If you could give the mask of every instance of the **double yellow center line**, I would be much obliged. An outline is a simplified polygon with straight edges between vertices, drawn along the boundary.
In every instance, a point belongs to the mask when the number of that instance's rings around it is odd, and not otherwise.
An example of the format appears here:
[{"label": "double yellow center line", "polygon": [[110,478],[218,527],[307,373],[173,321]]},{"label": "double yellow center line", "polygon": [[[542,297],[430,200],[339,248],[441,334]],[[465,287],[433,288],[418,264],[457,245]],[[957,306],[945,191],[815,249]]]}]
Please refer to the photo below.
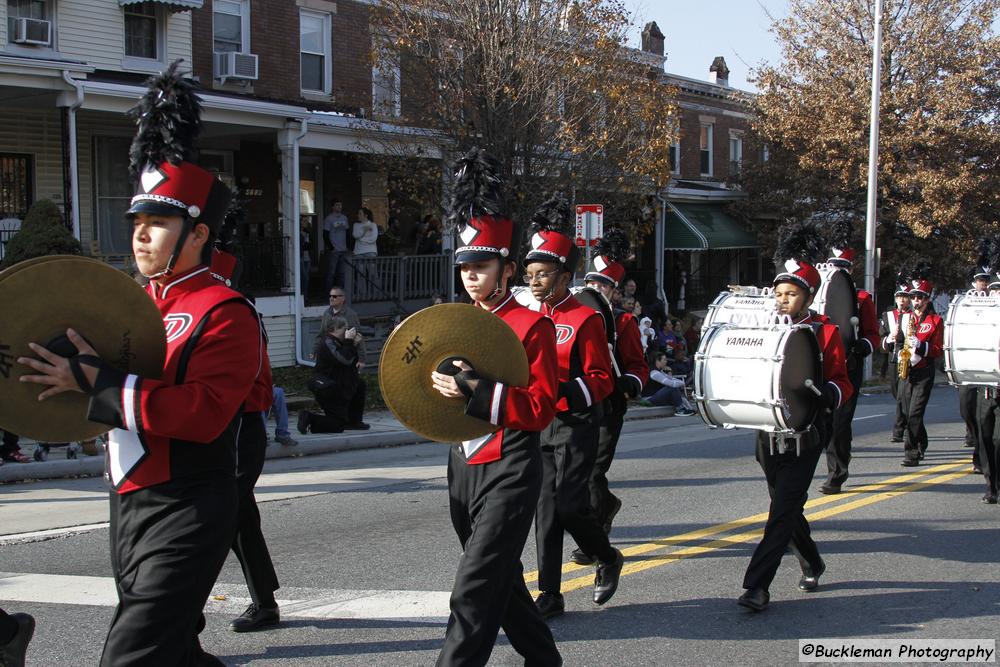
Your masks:
[{"label": "double yellow center line", "polygon": [[[762,535],[767,512],[754,515],[676,535],[668,536],[625,548],[621,550],[627,560],[621,574],[628,575],[663,566],[681,560],[710,552],[736,544],[758,540]],[[959,478],[973,471],[966,459],[923,468],[879,482],[853,488],[838,495],[822,496],[806,502],[805,517],[813,522],[851,511],[905,494]],[[562,593],[592,586],[594,582],[593,566],[583,566],[567,562],[563,567]],[[525,572],[525,581],[530,584],[537,581],[538,571]],[[702,543],[704,539],[725,534],[720,538]],[[582,571],[587,574],[568,578],[564,577]],[[658,553],[671,548],[676,548],[668,553]],[[753,525],[752,530],[741,530]],[[834,506],[816,510],[828,505]]]}]

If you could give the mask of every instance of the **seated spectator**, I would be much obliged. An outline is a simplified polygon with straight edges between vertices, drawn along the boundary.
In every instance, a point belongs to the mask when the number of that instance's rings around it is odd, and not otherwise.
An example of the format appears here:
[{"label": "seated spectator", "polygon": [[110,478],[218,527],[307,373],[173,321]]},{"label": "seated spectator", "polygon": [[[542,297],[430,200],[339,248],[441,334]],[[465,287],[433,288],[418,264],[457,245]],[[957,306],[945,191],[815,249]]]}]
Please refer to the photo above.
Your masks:
[{"label": "seated spectator", "polygon": [[685,330],[683,336],[688,352],[692,354],[697,351],[700,341],[700,334],[703,318],[695,316],[691,316],[690,324]]},{"label": "seated spectator", "polygon": [[330,320],[329,328],[318,350],[314,377],[309,383],[309,387],[322,409],[324,414],[303,410],[299,413],[297,428],[303,435],[310,430],[314,433],[339,433],[346,429],[365,430],[370,426],[362,421],[366,391],[366,383],[360,376],[358,368],[358,352],[356,341],[359,337],[356,328],[348,328],[347,320],[340,316],[332,316]]},{"label": "seated spectator", "polygon": [[620,302],[620,306],[625,312],[629,313],[633,313],[635,309],[636,301],[634,297],[627,296],[623,296]]},{"label": "seated spectator", "polygon": [[273,398],[270,413],[267,412],[261,413],[265,423],[265,432],[267,428],[267,421],[269,416],[273,414],[276,424],[274,435],[277,442],[284,446],[294,446],[298,444],[291,436],[288,426],[289,418],[285,396],[284,388],[277,386],[272,386],[272,393]]},{"label": "seated spectator", "polygon": [[679,416],[690,416],[696,413],[684,394],[684,381],[673,376],[668,365],[668,359],[666,353],[661,351],[656,354],[653,368],[651,368],[649,381],[643,389],[643,398],[640,403],[647,406],[675,406],[675,414]]},{"label": "seated spectator", "polygon": [[667,353],[668,356],[673,357],[676,349],[684,345],[683,341],[674,330],[677,320],[668,318],[664,323],[658,335],[657,341],[657,345],[659,349]]},{"label": "seated spectator", "polygon": [[683,378],[686,386],[693,386],[693,364],[691,360],[688,356],[685,348],[682,346],[675,349],[673,360],[668,358],[668,365],[673,375],[679,378]]},{"label": "seated spectator", "polygon": [[648,317],[644,317],[639,320],[639,334],[644,353],[650,352],[656,346],[656,332],[652,326],[652,320]]},{"label": "seated spectator", "polygon": [[2,431],[2,440],[0,440],[0,461],[5,462],[26,463],[32,460],[30,457],[22,453],[19,444],[19,435],[6,431]]}]

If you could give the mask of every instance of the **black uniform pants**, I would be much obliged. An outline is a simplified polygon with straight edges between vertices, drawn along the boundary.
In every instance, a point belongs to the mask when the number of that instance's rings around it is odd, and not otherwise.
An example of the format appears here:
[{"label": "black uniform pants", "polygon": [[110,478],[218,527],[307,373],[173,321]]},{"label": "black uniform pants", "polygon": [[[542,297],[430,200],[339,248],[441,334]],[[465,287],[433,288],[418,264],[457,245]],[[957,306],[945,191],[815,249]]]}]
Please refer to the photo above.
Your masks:
[{"label": "black uniform pants", "polygon": [[448,467],[449,502],[452,522],[463,548],[450,601],[451,610],[443,649],[436,662],[440,666],[479,666],[487,664],[501,625],[511,644],[525,659],[525,665],[552,666],[561,664],[561,659],[550,631],[532,599],[524,581],[520,558],[530,529],[541,486],[541,458],[537,434],[515,433],[523,442],[505,443],[501,460],[484,464],[468,465],[459,445],[451,449]]},{"label": "black uniform pants", "polygon": [[966,425],[965,446],[973,448],[972,460],[974,467],[981,467],[981,460],[979,444],[978,423],[978,408],[980,397],[979,386],[958,386],[960,415]]},{"label": "black uniform pants", "polygon": [[237,494],[235,478],[220,475],[199,479],[176,480],[123,495],[112,492],[110,499],[111,561],[119,599],[100,661],[103,667],[141,666],[222,665],[218,660],[202,651],[197,637],[205,623],[202,611],[231,546],[235,532],[237,512]]},{"label": "black uniform pants", "polygon": [[259,412],[243,414],[238,442],[237,476],[238,506],[237,532],[231,548],[239,560],[245,577],[252,601],[259,606],[271,607],[275,606],[274,592],[280,587],[261,527],[259,511],[255,501],[254,488],[263,469],[266,447],[266,430]]},{"label": "black uniform pants", "polygon": [[911,368],[907,379],[899,381],[899,397],[904,417],[904,455],[906,459],[915,461],[926,451],[928,444],[927,434],[923,419],[926,408],[933,386],[935,374],[935,367],[932,358],[925,368]]},{"label": "black uniform pants", "polygon": [[561,571],[563,556],[563,535],[566,530],[584,552],[602,562],[612,562],[617,556],[590,504],[589,481],[597,453],[600,414],[564,412],[558,414],[550,425],[541,435],[542,448],[543,482],[536,517],[536,542],[539,572],[539,589],[544,592],[559,593],[561,586]]},{"label": "black uniform pants", "polygon": [[988,495],[996,496],[1000,487],[1000,402],[997,398],[997,390],[992,388],[980,387],[978,392],[977,411],[978,442],[977,449],[979,456],[979,462],[986,482]]},{"label": "black uniform pants", "polygon": [[814,573],[819,568],[821,560],[817,547],[811,536],[809,525],[803,514],[808,492],[822,449],[820,439],[814,429],[803,435],[799,454],[794,450],[784,453],[771,453],[768,433],[757,432],[756,457],[764,472],[771,501],[762,539],[755,550],[745,574],[743,588],[769,589],[787,546],[791,543],[803,569],[810,567]]},{"label": "black uniform pants", "polygon": [[606,412],[600,423],[597,452],[589,483],[590,502],[598,521],[602,526],[607,524],[611,512],[616,503],[621,501],[610,491],[607,475],[614,458],[618,442],[623,426],[625,413],[627,408],[624,397],[622,397],[621,406],[616,405]]},{"label": "black uniform pants", "polygon": [[847,373],[854,390],[851,398],[836,410],[833,417],[833,433],[830,441],[826,448],[826,457],[828,472],[827,485],[840,488],[849,477],[849,464],[851,460],[852,441],[853,437],[852,424],[863,381],[863,360],[857,357],[854,363]]},{"label": "black uniform pants", "polygon": [[890,366],[889,383],[892,395],[896,402],[896,406],[893,425],[892,438],[901,440],[904,436],[905,426],[905,416],[902,404],[899,395],[899,390],[898,363],[892,362]]},{"label": "black uniform pants", "polygon": [[310,420],[310,427],[313,433],[341,432],[348,425],[360,423],[363,417],[366,393],[366,383],[364,379],[359,378],[354,391],[350,398],[346,399],[334,391],[317,391],[313,393],[325,414],[312,413]]}]

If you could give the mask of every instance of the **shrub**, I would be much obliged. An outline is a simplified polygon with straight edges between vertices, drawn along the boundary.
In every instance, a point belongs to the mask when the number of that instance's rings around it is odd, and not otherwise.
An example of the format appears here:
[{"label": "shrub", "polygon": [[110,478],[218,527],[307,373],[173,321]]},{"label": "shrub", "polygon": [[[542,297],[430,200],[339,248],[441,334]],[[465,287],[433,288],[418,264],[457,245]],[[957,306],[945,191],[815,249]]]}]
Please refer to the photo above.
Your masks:
[{"label": "shrub", "polygon": [[7,243],[3,260],[0,264],[0,269],[6,268],[24,260],[58,254],[66,254],[77,255],[81,254],[81,245],[64,224],[61,211],[51,200],[41,199],[32,204],[27,213],[20,229]]}]

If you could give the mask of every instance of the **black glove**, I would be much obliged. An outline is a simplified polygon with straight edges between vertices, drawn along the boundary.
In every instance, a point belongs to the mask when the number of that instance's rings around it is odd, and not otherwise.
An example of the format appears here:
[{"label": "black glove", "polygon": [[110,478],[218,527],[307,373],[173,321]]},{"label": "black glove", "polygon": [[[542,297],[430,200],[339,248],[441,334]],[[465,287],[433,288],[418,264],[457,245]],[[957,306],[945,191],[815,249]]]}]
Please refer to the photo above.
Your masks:
[{"label": "black glove", "polygon": [[627,375],[623,375],[616,380],[616,386],[617,390],[628,398],[634,398],[638,396],[641,391],[638,381],[634,377]]},{"label": "black glove", "polygon": [[863,338],[861,338],[853,342],[853,351],[857,356],[866,357],[870,355],[872,351],[871,346],[868,340]]},{"label": "black glove", "polygon": [[826,383],[823,388],[821,400],[822,406],[831,412],[837,408],[840,398],[840,393],[837,387],[831,383]]},{"label": "black glove", "polygon": [[460,389],[467,399],[472,397],[474,393],[473,381],[477,381],[481,378],[473,368],[472,370],[458,372],[454,377],[459,389]]}]

